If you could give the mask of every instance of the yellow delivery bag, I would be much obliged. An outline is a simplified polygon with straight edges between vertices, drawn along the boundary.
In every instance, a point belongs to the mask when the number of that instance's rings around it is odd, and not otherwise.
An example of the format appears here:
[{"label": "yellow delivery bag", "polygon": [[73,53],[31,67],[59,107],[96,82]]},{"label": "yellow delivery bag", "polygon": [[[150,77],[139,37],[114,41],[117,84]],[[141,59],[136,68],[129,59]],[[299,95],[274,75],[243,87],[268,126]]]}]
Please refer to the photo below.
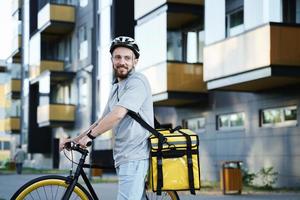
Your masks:
[{"label": "yellow delivery bag", "polygon": [[199,140],[197,134],[188,129],[174,129],[174,133],[172,130],[163,130],[159,131],[164,137],[164,141],[159,141],[160,139],[155,135],[151,135],[149,139],[151,144],[150,161],[150,169],[149,178],[150,188],[155,192],[159,194],[163,191],[173,190],[177,191],[182,190],[190,190],[192,194],[195,194],[195,190],[200,190],[200,169],[198,148],[199,144]]}]

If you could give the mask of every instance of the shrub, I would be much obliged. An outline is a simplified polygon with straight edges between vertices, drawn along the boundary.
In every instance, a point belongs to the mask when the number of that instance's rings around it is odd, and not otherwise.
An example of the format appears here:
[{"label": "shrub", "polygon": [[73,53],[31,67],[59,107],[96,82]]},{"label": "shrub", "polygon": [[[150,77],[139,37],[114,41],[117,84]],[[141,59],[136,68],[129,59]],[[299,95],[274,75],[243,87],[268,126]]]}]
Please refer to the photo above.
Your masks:
[{"label": "shrub", "polygon": [[278,179],[278,175],[279,173],[274,171],[274,168],[272,167],[265,167],[261,168],[259,172],[258,173],[259,177],[260,176],[262,182],[262,186],[267,189],[272,189],[274,184],[275,184]]},{"label": "shrub", "polygon": [[253,185],[253,181],[257,176],[258,175],[254,173],[250,173],[248,169],[242,169],[242,178],[243,184],[247,186],[251,186]]}]

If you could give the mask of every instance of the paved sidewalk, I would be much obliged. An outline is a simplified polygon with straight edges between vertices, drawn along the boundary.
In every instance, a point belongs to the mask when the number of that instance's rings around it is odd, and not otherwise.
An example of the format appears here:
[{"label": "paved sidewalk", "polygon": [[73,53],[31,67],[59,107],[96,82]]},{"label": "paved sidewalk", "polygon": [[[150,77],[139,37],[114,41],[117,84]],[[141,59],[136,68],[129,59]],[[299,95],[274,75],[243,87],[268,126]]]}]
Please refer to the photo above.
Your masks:
[{"label": "paved sidewalk", "polygon": [[[260,193],[254,194],[232,195],[224,195],[219,192],[203,192],[203,191],[195,196],[191,195],[180,195],[180,200],[300,200],[300,193]],[[13,193],[21,186],[25,183],[34,178],[38,177],[43,175],[36,174],[34,175],[0,175],[0,200],[9,200]],[[105,200],[116,200],[117,188],[118,188],[117,183],[98,183],[96,184],[92,184],[97,193],[100,199]]]}]

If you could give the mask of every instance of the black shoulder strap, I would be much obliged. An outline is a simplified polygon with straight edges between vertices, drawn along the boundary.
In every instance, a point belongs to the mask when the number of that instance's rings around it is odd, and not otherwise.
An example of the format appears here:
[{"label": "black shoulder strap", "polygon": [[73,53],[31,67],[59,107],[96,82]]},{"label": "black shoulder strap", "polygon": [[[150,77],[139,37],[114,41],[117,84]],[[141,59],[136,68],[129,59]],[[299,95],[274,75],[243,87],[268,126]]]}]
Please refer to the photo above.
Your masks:
[{"label": "black shoulder strap", "polygon": [[139,123],[146,129],[156,136],[158,139],[157,159],[157,194],[160,195],[161,195],[161,193],[163,185],[163,181],[162,162],[162,153],[163,143],[167,143],[167,139],[158,131],[153,128],[147,123],[137,114],[134,112],[129,110],[128,113],[129,117],[130,116]]},{"label": "black shoulder strap", "polygon": [[158,138],[162,138],[165,143],[166,139],[160,132],[156,130],[143,120],[139,115],[134,112],[130,110],[128,111],[128,115],[138,122],[138,123],[154,135]]}]

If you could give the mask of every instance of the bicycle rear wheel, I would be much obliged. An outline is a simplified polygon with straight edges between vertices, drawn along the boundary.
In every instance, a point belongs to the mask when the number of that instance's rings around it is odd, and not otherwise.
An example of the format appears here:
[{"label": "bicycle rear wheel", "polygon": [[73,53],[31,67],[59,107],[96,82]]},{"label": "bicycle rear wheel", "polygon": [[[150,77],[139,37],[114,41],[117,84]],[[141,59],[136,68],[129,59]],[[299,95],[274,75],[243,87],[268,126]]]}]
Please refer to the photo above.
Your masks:
[{"label": "bicycle rear wheel", "polygon": [[158,195],[151,190],[146,190],[146,199],[149,200],[179,200],[179,197],[176,191],[165,191],[161,193],[163,194],[159,195]]},{"label": "bicycle rear wheel", "polygon": [[[63,196],[68,186],[66,182],[67,178],[62,176],[52,175],[48,175],[50,176],[45,176],[39,177],[28,182],[24,185],[13,195],[11,199],[16,200],[25,200],[23,199],[39,200],[43,199],[52,200],[62,199]],[[70,199],[92,200],[92,198],[88,191],[81,185],[77,183],[72,194],[71,195]]]}]

